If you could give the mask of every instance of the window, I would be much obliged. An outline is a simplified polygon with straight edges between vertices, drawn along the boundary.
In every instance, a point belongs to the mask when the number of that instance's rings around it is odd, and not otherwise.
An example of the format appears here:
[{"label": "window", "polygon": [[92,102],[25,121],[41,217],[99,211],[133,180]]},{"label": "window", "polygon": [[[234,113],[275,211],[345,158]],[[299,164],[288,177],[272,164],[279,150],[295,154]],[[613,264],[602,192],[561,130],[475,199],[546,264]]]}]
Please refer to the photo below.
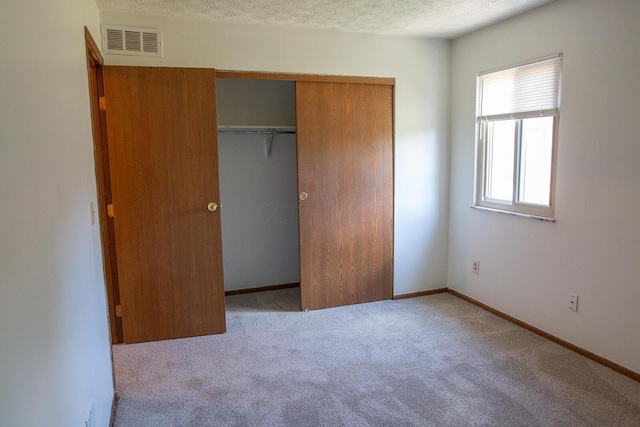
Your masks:
[{"label": "window", "polygon": [[560,74],[562,54],[511,67],[479,74],[477,78],[477,169],[475,206],[554,220],[555,167],[560,99]]}]

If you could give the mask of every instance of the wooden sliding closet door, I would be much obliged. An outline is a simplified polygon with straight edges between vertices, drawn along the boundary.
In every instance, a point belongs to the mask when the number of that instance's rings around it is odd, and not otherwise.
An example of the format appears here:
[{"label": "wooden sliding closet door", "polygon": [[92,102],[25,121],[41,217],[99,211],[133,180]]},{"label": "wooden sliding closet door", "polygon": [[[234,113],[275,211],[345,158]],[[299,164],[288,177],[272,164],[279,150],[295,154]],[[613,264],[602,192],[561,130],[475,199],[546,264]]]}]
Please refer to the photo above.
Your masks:
[{"label": "wooden sliding closet door", "polygon": [[107,126],[114,212],[115,236],[124,342],[129,343],[225,332],[224,289],[223,285],[220,212],[207,210],[209,202],[219,203],[215,70],[141,67],[104,67]]},{"label": "wooden sliding closet door", "polygon": [[296,89],[298,166],[299,209],[301,288],[302,308],[316,309],[392,298],[393,222],[393,210],[392,87],[386,85],[346,83],[296,82]]}]

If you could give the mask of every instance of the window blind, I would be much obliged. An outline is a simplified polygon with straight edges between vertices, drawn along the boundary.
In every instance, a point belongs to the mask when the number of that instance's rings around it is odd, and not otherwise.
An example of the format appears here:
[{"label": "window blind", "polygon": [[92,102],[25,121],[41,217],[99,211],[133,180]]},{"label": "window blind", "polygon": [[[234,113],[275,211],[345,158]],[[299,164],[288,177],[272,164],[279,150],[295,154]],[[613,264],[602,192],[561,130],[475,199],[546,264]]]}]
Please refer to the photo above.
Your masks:
[{"label": "window blind", "polygon": [[560,100],[561,67],[562,55],[560,54],[553,57],[509,68],[479,74],[477,78],[477,117],[483,120],[514,119],[542,116],[557,115],[559,110]]}]

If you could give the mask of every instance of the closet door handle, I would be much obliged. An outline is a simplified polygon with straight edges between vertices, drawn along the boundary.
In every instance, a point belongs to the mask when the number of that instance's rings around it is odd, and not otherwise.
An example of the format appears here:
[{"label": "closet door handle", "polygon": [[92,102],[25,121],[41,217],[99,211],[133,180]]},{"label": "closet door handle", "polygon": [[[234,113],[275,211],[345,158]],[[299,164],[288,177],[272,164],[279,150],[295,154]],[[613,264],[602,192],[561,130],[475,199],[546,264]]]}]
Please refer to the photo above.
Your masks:
[{"label": "closet door handle", "polygon": [[210,202],[207,207],[209,211],[214,212],[217,210],[218,206],[215,202]]},{"label": "closet door handle", "polygon": [[305,192],[301,192],[299,196],[300,200],[304,201],[305,200],[308,198],[308,194]]}]

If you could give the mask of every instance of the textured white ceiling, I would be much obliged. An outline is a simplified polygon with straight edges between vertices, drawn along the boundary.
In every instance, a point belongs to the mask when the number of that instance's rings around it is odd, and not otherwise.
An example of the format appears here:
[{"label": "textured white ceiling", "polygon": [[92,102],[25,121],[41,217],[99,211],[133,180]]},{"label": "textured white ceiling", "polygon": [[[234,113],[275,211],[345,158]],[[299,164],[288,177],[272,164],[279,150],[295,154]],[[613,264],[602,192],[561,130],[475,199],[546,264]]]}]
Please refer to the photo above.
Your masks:
[{"label": "textured white ceiling", "polygon": [[342,31],[396,35],[410,35],[452,38],[545,4],[555,0],[297,0],[96,0],[98,7],[101,11],[124,11],[155,15],[197,17],[225,21],[338,30]]}]

